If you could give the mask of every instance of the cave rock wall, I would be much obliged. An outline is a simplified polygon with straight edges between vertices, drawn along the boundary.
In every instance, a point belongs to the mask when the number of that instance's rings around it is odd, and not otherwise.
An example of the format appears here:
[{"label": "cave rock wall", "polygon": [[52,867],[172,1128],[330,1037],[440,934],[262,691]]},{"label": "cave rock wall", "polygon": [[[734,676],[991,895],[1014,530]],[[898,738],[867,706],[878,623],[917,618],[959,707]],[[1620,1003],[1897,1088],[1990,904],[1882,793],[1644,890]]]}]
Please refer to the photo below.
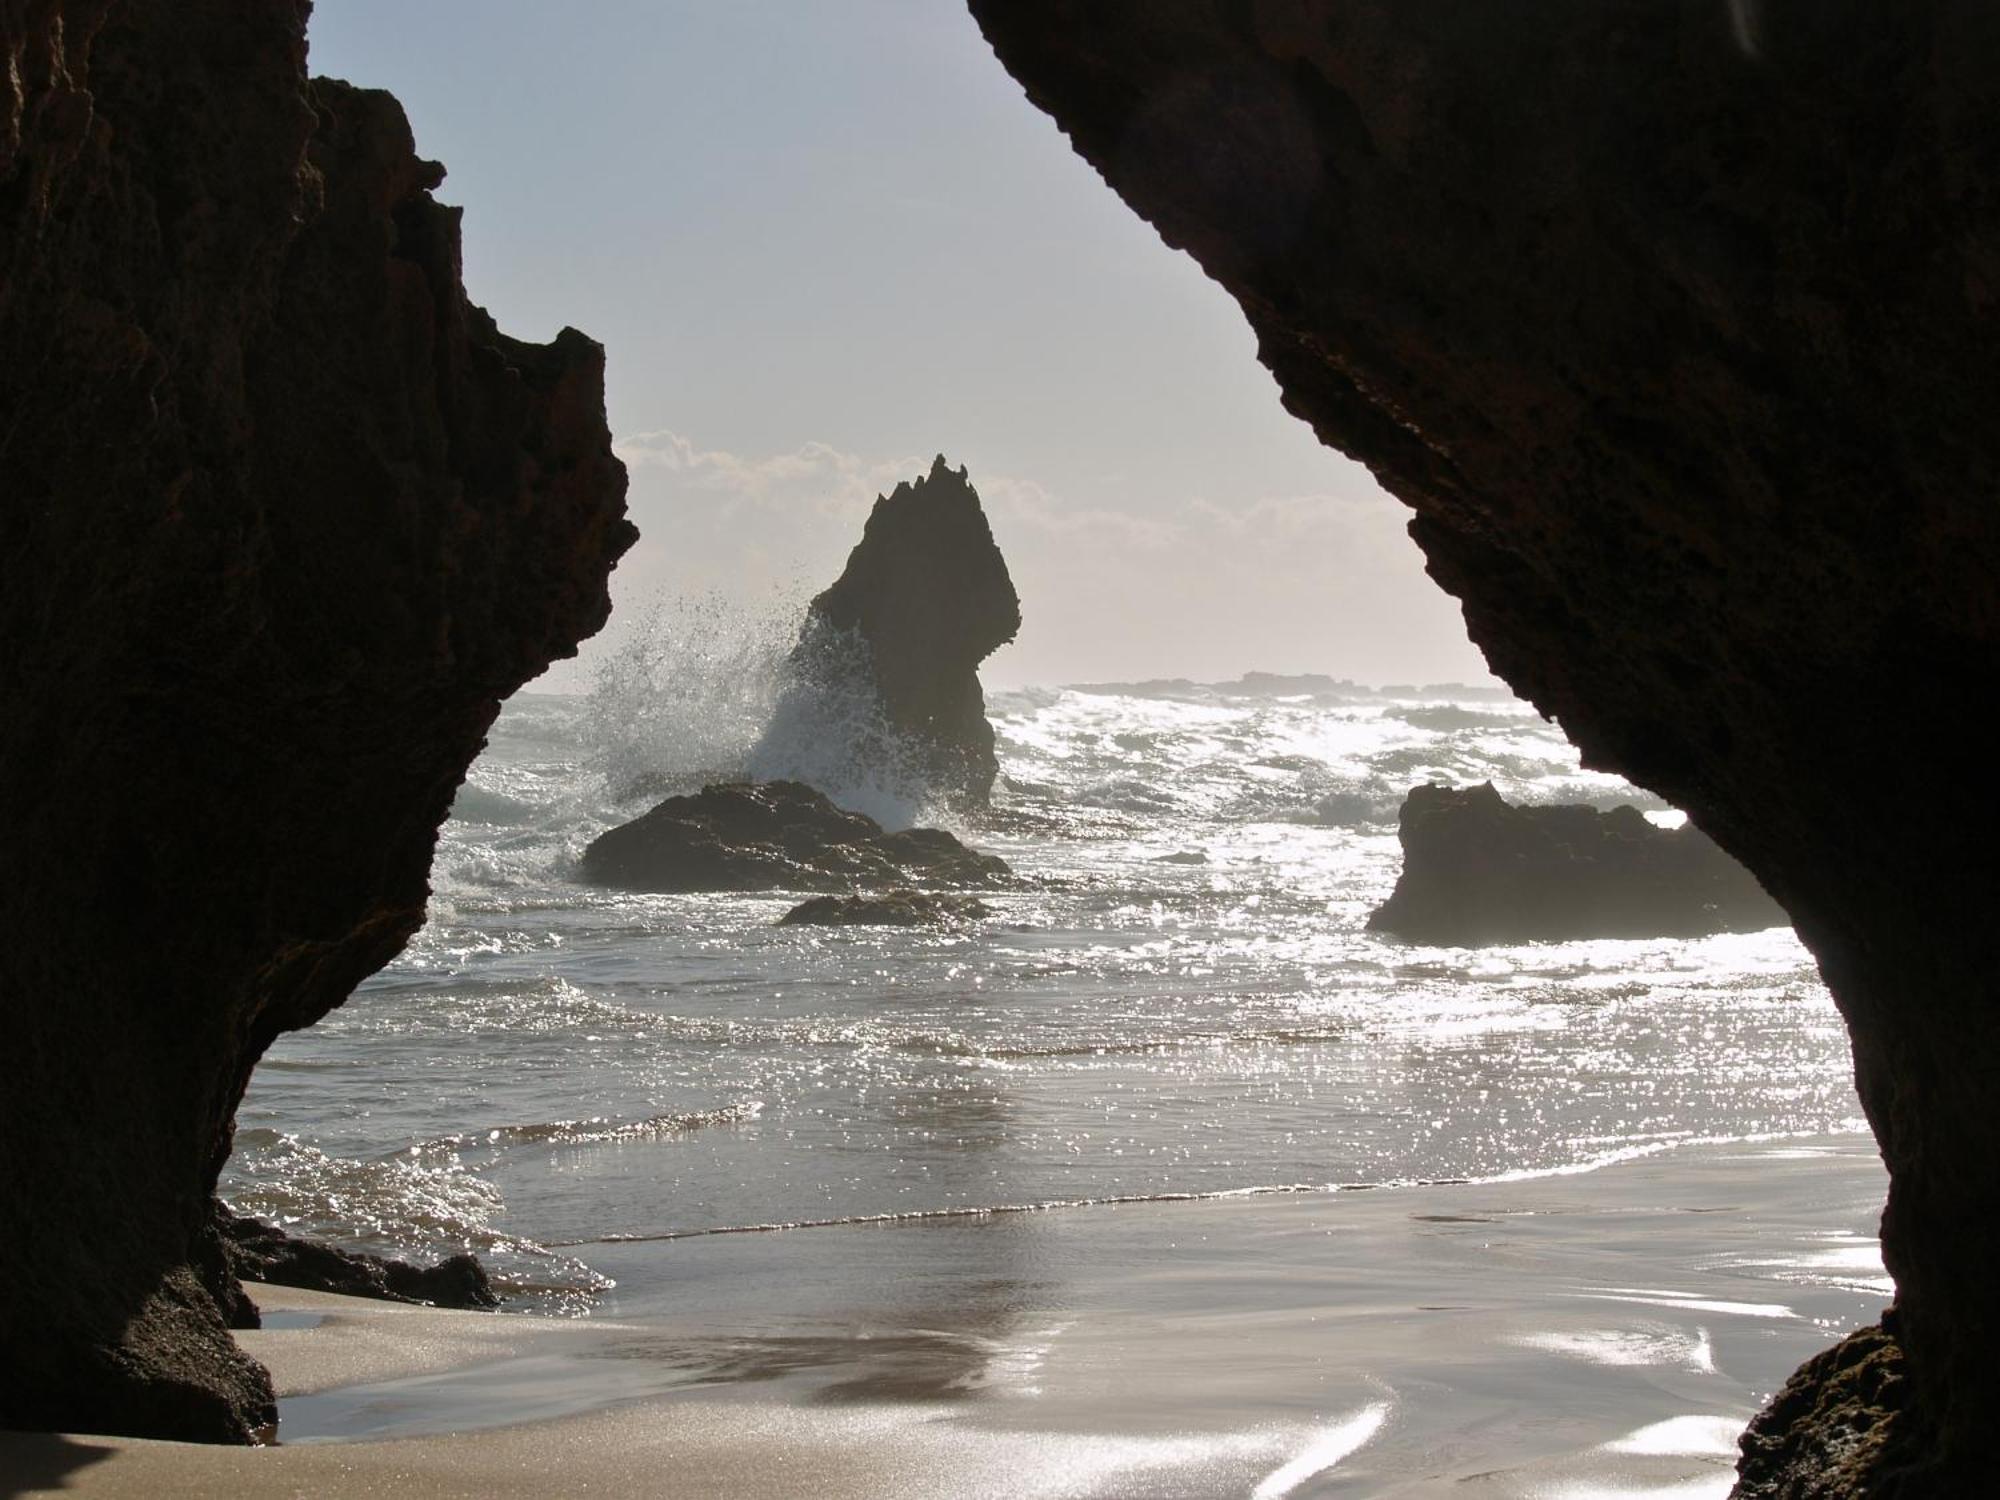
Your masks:
[{"label": "cave rock wall", "polygon": [[[1989,697],[2000,661],[1996,295],[2000,297],[2000,10],[1962,0],[1888,6],[1856,0],[1176,0],[970,0],[1000,59],[1118,194],[1239,301],[1287,406],[1414,509],[1411,532],[1496,672],[1563,727],[1590,763],[1666,795],[1760,878],[1815,952],[1852,1034],[1859,1090],[1892,1176],[1882,1238],[1898,1301],[1885,1326],[1902,1368],[1865,1447],[1870,1493],[1981,1493],[1999,1295],[1988,1262],[2000,1221],[2000,1112],[1991,1098],[2000,1045],[1982,915],[1993,908],[1997,800],[1967,705]],[[1766,1423],[1744,1462],[1744,1493],[1848,1494],[1859,1481],[1811,1455],[1858,1452],[1851,1386],[1815,1405],[1812,1365],[1780,1416],[1834,1437],[1789,1443]]]},{"label": "cave rock wall", "polygon": [[418,157],[402,112],[390,96],[306,76],[306,0],[0,0],[0,844],[0,1219],[8,1230],[0,1304],[0,1424],[243,1441],[272,1419],[269,1379],[231,1344],[216,1303],[222,1262],[208,1227],[209,1200],[250,1067],[279,1032],[314,1022],[399,949],[422,920],[436,831],[503,698],[604,621],[608,570],[633,537],[603,415],[601,348],[570,329],[544,347],[506,338],[461,289],[457,213],[432,199],[443,169]]}]

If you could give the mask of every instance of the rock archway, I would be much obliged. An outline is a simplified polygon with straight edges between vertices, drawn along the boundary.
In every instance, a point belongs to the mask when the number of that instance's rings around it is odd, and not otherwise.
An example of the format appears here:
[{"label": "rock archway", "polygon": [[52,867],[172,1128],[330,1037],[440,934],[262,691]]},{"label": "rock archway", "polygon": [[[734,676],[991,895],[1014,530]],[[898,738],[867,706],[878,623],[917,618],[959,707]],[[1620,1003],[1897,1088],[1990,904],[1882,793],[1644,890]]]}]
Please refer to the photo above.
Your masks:
[{"label": "rock archway", "polygon": [[541,347],[503,336],[460,287],[457,213],[431,198],[443,170],[417,157],[403,113],[389,96],[305,75],[307,0],[0,0],[0,858],[0,1215],[8,1234],[0,1301],[0,1425],[245,1441],[273,1417],[269,1378],[231,1343],[218,1302],[232,1289],[210,1226],[210,1201],[249,1070],[276,1035],[320,1019],[421,925],[436,831],[503,698],[604,621],[608,570],[633,537],[602,408],[603,350],[574,330]]},{"label": "rock archway", "polygon": [[1001,60],[1121,196],[1238,299],[1291,409],[1414,508],[1411,531],[1496,672],[1564,727],[1588,761],[1668,796],[1763,879],[1814,951],[1851,1031],[1859,1089],[1892,1175],[1882,1243],[1899,1292],[1885,1324],[1803,1371],[1748,1440],[1744,1494],[1976,1493],[1984,1477],[1996,1383],[1990,1341],[2000,1303],[1988,1253],[2000,1221],[2000,1028],[1983,919],[1995,898],[1989,750],[1970,722],[2000,669],[2000,425],[1992,415],[2000,380],[2000,12],[1972,2],[1883,6],[1858,0],[1517,0],[970,0]]}]

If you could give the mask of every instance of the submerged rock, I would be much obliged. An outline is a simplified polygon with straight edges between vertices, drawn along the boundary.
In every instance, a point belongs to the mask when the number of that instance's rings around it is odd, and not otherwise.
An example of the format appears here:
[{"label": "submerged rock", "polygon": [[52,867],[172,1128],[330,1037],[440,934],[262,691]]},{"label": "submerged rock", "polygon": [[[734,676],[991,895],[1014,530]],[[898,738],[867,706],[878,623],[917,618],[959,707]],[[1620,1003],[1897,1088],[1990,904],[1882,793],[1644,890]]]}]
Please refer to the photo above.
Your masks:
[{"label": "submerged rock", "polygon": [[[215,1226],[228,1271],[241,1280],[392,1301],[459,1309],[492,1310],[500,1304],[484,1265],[471,1253],[454,1254],[429,1267],[364,1252],[356,1252],[293,1236],[281,1229],[233,1212],[219,1201],[214,1206]],[[247,1296],[237,1298],[231,1327],[258,1327],[256,1308]]]},{"label": "submerged rock", "polygon": [[210,1206],[252,1065],[279,1034],[319,1020],[423,923],[436,832],[503,699],[604,622],[609,568],[633,538],[602,409],[603,350],[573,329],[540,346],[504,336],[461,288],[458,211],[433,199],[443,169],[417,156],[405,116],[390,95],[306,76],[306,0],[187,4],[177,0],[12,0],[0,5],[0,686],[0,1015],[0,1218],[9,1228],[0,1295],[0,1426],[247,1442],[276,1417],[270,1378],[229,1339]]},{"label": "submerged rock", "polygon": [[[910,771],[931,793],[959,806],[987,804],[997,772],[994,733],[986,718],[977,667],[992,652],[1015,637],[1021,622],[1018,598],[966,469],[951,469],[940,454],[927,475],[879,497],[839,579],[812,601],[794,663],[808,684],[818,685],[858,672],[865,677],[879,706],[879,721],[894,743],[856,747],[861,759],[907,757],[910,765],[884,767],[891,772]],[[868,734],[873,726],[849,723],[845,732]]]},{"label": "submerged rock", "polygon": [[920,885],[992,887],[1011,879],[1004,861],[968,848],[943,830],[918,828],[889,833],[867,816],[840,809],[819,791],[795,781],[713,784],[694,795],[669,798],[638,819],[605,832],[586,848],[578,870],[588,883],[629,890],[665,893],[772,890],[846,890]]},{"label": "submerged rock", "polygon": [[779,925],[870,925],[903,926],[939,925],[988,917],[992,910],[974,897],[931,894],[909,889],[897,889],[879,895],[817,896],[789,910],[781,920]]},{"label": "submerged rock", "polygon": [[1489,783],[1463,790],[1428,784],[1412,789],[1403,806],[1398,827],[1404,862],[1395,890],[1366,924],[1413,942],[1457,945],[1595,938],[1689,937],[1786,925],[1790,919],[1748,871],[1693,825],[1662,829],[1630,805],[1603,811],[1589,805],[1513,806]]}]

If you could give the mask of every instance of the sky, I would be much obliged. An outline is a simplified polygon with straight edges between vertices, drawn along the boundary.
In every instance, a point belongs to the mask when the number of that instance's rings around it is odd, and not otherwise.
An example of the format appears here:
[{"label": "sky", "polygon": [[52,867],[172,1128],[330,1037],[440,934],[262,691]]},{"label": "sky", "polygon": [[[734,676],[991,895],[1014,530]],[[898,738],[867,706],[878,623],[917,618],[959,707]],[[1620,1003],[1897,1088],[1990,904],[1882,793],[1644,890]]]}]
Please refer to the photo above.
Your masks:
[{"label": "sky", "polygon": [[545,339],[573,324],[608,346],[608,415],[642,538],[615,574],[613,625],[541,686],[572,689],[676,599],[725,597],[756,611],[803,599],[835,578],[875,495],[925,471],[935,453],[969,469],[1022,598],[1023,630],[981,672],[990,686],[1308,670],[1370,682],[1488,681],[1452,601],[1425,579],[1400,506],[1284,410],[1236,304],[1118,200],[994,60],[967,14],[950,0],[318,0],[309,35],[313,71],[393,91],[409,112],[420,153],[446,163],[441,200],[463,206],[467,290],[515,337]]}]

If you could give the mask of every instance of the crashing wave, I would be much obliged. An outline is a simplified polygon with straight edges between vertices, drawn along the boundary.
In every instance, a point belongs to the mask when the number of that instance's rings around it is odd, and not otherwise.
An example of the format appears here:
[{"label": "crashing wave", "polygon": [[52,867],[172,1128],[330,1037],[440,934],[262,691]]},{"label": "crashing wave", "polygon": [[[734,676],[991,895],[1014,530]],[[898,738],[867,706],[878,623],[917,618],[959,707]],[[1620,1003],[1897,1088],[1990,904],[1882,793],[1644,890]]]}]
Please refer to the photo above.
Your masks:
[{"label": "crashing wave", "polygon": [[753,780],[795,780],[816,788],[844,810],[866,814],[891,832],[934,820],[936,797],[921,748],[889,724],[874,682],[868,647],[856,632],[832,628],[816,615],[809,615],[799,646],[785,661],[780,691],[763,732],[746,755],[745,770]]}]

